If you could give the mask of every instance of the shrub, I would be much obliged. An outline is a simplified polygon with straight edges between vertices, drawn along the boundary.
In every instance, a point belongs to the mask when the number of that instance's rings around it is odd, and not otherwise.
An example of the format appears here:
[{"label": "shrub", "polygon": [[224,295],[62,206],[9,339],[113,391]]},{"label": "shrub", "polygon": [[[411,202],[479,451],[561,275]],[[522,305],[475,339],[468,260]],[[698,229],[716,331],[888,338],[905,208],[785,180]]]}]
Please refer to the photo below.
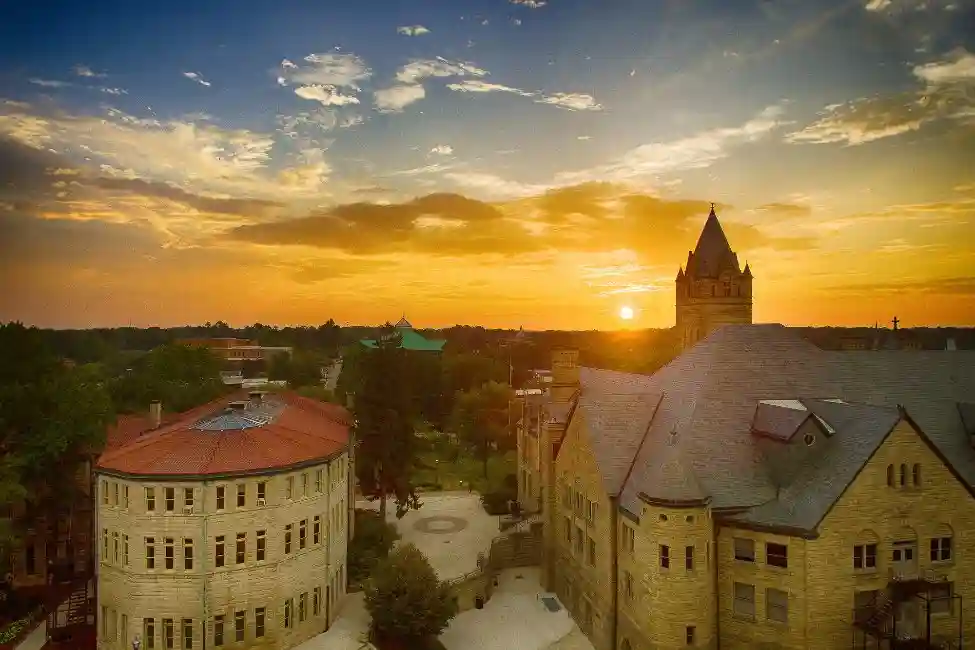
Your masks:
[{"label": "shrub", "polygon": [[365,606],[371,617],[371,631],[374,639],[380,647],[414,648],[425,647],[431,638],[439,635],[457,612],[457,606],[453,599],[449,585],[439,580],[428,560],[414,545],[408,544],[399,547],[378,563],[366,586],[365,593]]},{"label": "shrub", "polygon": [[354,585],[360,583],[368,577],[380,559],[386,557],[399,536],[394,526],[387,522],[382,521],[377,511],[357,509],[355,515],[354,535],[351,541],[348,554],[348,572],[350,583]]}]

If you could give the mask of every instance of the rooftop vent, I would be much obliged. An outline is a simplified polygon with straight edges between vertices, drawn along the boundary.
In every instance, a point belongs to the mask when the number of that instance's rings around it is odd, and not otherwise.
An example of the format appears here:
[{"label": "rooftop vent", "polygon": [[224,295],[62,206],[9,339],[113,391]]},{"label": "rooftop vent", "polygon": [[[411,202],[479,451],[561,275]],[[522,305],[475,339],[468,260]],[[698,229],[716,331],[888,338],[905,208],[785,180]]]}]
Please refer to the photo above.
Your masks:
[{"label": "rooftop vent", "polygon": [[264,392],[255,390],[248,393],[248,398],[253,402],[259,403],[263,401]]},{"label": "rooftop vent", "polygon": [[233,401],[228,404],[228,410],[241,411],[246,409],[247,405],[247,401]]}]

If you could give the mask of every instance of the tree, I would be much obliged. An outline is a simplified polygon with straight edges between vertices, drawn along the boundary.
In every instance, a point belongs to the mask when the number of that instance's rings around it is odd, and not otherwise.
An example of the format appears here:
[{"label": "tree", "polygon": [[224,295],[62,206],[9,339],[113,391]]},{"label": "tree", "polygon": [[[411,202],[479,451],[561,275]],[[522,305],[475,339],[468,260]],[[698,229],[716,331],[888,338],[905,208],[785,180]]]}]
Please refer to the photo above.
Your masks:
[{"label": "tree", "polygon": [[356,472],[361,490],[366,497],[380,500],[380,511],[385,521],[387,496],[394,496],[397,508],[397,516],[402,517],[408,509],[420,507],[411,478],[417,450],[414,422],[415,405],[408,376],[408,357],[393,327],[387,323],[377,340],[377,347],[363,354],[359,361],[360,387],[354,395],[352,408],[355,418],[354,430],[356,438]]},{"label": "tree", "polygon": [[371,629],[374,639],[380,647],[419,648],[431,637],[439,635],[457,612],[448,583],[439,581],[434,570],[425,556],[411,543],[399,547],[378,564],[365,589],[365,606],[371,617]]},{"label": "tree", "polygon": [[220,377],[221,361],[209,349],[172,344],[168,344],[156,348],[133,363],[133,367],[109,382],[109,389],[116,408],[121,412],[136,412],[144,410],[152,400],[160,400],[168,411],[180,412],[201,405],[218,397],[227,391]]},{"label": "tree", "polygon": [[511,447],[511,437],[509,412],[512,395],[510,387],[502,383],[490,381],[477,388],[459,393],[455,400],[452,418],[453,428],[458,437],[468,443],[482,457],[485,479],[489,476],[487,462],[491,449],[505,449]]},{"label": "tree", "polygon": [[26,502],[23,515],[0,531],[0,560],[9,559],[11,549],[17,542],[18,532],[41,517],[51,518],[84,496],[77,478],[82,462],[103,448],[106,429],[113,415],[111,401],[98,375],[87,367],[70,368],[57,362],[35,328],[26,328],[19,324],[0,325],[0,359],[9,360],[0,371],[0,504]]},{"label": "tree", "polygon": [[399,535],[394,525],[380,518],[379,514],[371,510],[356,509],[354,514],[355,518],[354,535],[350,543],[348,551],[348,574],[350,583],[361,583],[371,574],[380,560],[388,555]]}]

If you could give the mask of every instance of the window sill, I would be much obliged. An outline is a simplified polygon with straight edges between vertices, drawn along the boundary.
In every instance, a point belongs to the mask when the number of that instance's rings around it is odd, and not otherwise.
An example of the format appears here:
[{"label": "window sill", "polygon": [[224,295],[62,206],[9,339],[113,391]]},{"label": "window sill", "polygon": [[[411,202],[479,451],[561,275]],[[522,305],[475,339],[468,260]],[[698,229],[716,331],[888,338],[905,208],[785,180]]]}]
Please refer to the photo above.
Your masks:
[{"label": "window sill", "polygon": [[750,615],[733,612],[733,619],[745,622],[753,623],[757,620],[754,614]]}]

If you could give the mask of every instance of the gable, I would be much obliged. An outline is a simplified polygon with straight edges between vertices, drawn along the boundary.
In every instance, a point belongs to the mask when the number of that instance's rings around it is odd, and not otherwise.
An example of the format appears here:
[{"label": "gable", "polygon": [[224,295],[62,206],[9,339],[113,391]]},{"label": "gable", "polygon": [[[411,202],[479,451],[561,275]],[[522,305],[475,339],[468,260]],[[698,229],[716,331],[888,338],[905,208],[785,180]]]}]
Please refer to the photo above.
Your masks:
[{"label": "gable", "polygon": [[563,482],[586,494],[592,495],[597,494],[606,495],[600,471],[589,442],[589,438],[585,431],[586,425],[585,418],[576,415],[572,417],[567,428],[558,452],[555,463],[555,473],[558,481]]}]

